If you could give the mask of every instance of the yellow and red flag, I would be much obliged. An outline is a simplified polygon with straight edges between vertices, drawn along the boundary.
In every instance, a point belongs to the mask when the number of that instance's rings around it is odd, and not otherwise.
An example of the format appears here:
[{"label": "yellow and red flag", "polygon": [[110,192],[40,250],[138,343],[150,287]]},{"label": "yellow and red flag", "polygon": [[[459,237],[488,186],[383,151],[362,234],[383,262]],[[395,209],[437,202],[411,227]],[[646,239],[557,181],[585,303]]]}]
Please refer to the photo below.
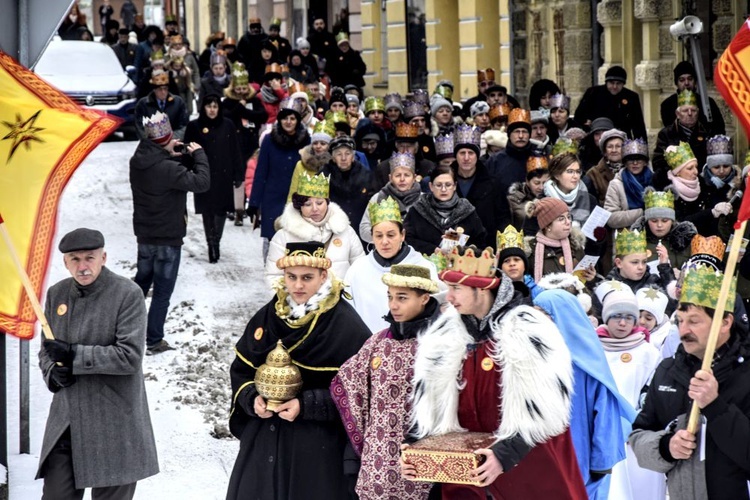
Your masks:
[{"label": "yellow and red flag", "polygon": [[[4,223],[13,245],[38,297],[41,295],[55,233],[58,204],[64,187],[76,169],[91,151],[119,125],[119,119],[94,110],[83,108],[6,54],[0,51],[0,218]],[[0,242],[0,330],[29,340],[33,335],[36,318],[8,249]]]}]

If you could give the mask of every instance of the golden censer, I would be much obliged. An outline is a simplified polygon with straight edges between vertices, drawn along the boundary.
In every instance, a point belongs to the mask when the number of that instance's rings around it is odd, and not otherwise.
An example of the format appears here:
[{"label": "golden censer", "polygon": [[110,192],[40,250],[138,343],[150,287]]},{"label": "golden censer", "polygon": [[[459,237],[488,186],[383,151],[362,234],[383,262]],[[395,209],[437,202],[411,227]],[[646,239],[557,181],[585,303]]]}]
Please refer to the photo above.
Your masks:
[{"label": "golden censer", "polygon": [[267,401],[267,409],[275,412],[279,405],[294,398],[302,387],[302,378],[299,370],[292,362],[290,355],[284,347],[280,339],[275,348],[266,356],[266,362],[257,369],[254,381],[257,392]]}]

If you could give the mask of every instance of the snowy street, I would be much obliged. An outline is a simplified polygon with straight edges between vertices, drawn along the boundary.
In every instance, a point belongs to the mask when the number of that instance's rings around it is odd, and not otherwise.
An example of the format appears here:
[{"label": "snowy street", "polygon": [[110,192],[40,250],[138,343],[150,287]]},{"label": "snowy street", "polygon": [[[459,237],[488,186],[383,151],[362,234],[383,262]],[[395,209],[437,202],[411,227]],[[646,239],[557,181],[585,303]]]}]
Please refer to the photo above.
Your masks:
[{"label": "snowy street", "polygon": [[[229,370],[235,344],[253,313],[271,297],[265,289],[259,231],[253,232],[247,220],[244,227],[234,227],[232,220],[227,222],[221,246],[221,259],[218,264],[209,264],[200,216],[194,215],[192,196],[188,196],[189,221],[178,279],[165,328],[166,338],[177,349],[153,356],[144,356],[143,366],[161,473],[138,483],[135,499],[223,499],[238,447],[238,441],[229,436],[227,425],[231,396]],[[78,227],[99,229],[105,236],[108,268],[128,278],[135,275],[137,245],[132,228],[132,203],[127,164],[138,142],[108,142],[100,145],[77,170],[64,192],[59,210],[57,231],[46,288],[69,275],[56,245],[64,234]],[[37,356],[41,336],[39,332],[31,343],[30,377],[31,381],[31,455],[18,455],[18,340],[9,336],[6,364],[8,373],[9,463],[9,490],[11,500],[41,498],[42,480],[34,481],[51,395],[44,384],[38,366]]]}]

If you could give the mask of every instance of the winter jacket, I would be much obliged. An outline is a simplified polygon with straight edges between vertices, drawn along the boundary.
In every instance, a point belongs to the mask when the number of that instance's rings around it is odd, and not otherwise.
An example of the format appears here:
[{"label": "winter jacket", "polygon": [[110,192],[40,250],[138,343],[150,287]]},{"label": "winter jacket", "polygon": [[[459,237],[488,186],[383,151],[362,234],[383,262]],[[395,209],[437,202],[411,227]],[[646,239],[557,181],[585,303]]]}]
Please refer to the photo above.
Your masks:
[{"label": "winter jacket", "polygon": [[293,172],[287,198],[287,203],[291,201],[293,194],[297,192],[298,185],[300,176],[305,173],[311,177],[321,172],[326,165],[330,162],[331,158],[330,154],[326,152],[320,155],[315,155],[310,144],[300,150],[300,161],[298,161]]},{"label": "winter jacket", "polygon": [[718,235],[718,221],[713,215],[712,210],[717,202],[713,202],[710,191],[703,178],[699,176],[700,193],[695,201],[687,201],[682,198],[675,192],[674,207],[676,220],[692,222],[696,226],[698,233],[704,236]]},{"label": "winter jacket", "polygon": [[463,228],[464,234],[469,235],[468,243],[484,249],[487,244],[488,236],[485,228],[475,209],[468,200],[459,197],[458,204],[452,211],[449,217],[444,220],[436,211],[430,202],[434,198],[432,194],[425,194],[409,210],[404,221],[404,227],[406,234],[406,242],[417,251],[424,254],[431,255],[440,245],[444,234],[449,229]]},{"label": "winter jacket", "polygon": [[225,97],[222,102],[222,109],[225,117],[231,119],[239,135],[240,148],[243,160],[246,162],[252,155],[259,146],[259,135],[260,127],[267,122],[268,116],[265,107],[256,94],[255,96],[245,98],[245,105],[238,99],[232,96],[226,88],[224,95]]},{"label": "winter jacket", "polygon": [[336,203],[330,202],[325,218],[319,223],[314,223],[302,217],[300,211],[294,208],[291,203],[287,203],[280,218],[280,228],[275,234],[270,243],[265,269],[266,281],[270,288],[277,279],[282,276],[282,270],[277,268],[276,261],[285,255],[286,244],[290,242],[298,242],[317,241],[324,244],[326,251],[326,256],[333,262],[330,269],[338,279],[343,279],[351,264],[365,253],[360,240],[343,210]]},{"label": "winter jacket", "polygon": [[673,120],[669,125],[667,125],[659,131],[656,144],[652,157],[652,167],[654,171],[653,185],[656,189],[661,191],[670,183],[667,174],[670,169],[664,157],[664,153],[668,146],[673,145],[677,146],[681,142],[687,142],[690,146],[697,160],[699,170],[706,163],[707,153],[706,145],[709,134],[707,130],[699,121],[689,137],[677,120]]},{"label": "winter jacket", "polygon": [[354,160],[350,169],[344,172],[331,160],[323,169],[324,174],[330,177],[330,200],[338,204],[348,216],[350,222],[355,221],[360,221],[366,209],[369,200],[375,192],[372,172],[364,168],[361,163]]},{"label": "winter jacket", "polygon": [[640,217],[631,225],[630,230],[646,231],[647,249],[651,251],[652,259],[656,259],[656,247],[660,242],[667,249],[671,267],[675,269],[680,270],[683,264],[688,260],[691,255],[691,249],[690,247],[692,239],[698,232],[694,224],[688,221],[682,222],[673,221],[672,228],[670,232],[663,238],[656,237],[650,230],[647,222],[644,217]]},{"label": "winter jacket", "polygon": [[[712,123],[708,122],[703,109],[703,104],[700,98],[697,99],[697,105],[699,109],[699,120],[709,131],[710,136],[721,134],[725,134],[726,130],[724,119],[720,110],[715,100],[709,96],[708,98],[712,116]],[[663,126],[667,126],[673,123],[676,117],[676,113],[678,100],[678,94],[675,92],[661,102],[660,109],[660,115]]]},{"label": "winter jacket", "polygon": [[[565,268],[564,255],[562,247],[555,248],[546,245],[544,254],[542,276],[553,273],[566,273]],[[586,238],[580,230],[574,227],[572,229],[569,237],[573,262],[573,267],[575,267],[585,254],[585,250]],[[536,244],[536,238],[535,236],[529,240],[529,247],[526,252],[529,263],[529,268],[526,273],[534,277],[534,268]]]},{"label": "winter jacket", "polygon": [[133,225],[138,244],[173,246],[182,246],[187,226],[187,213],[186,206],[187,192],[202,193],[210,189],[210,171],[207,157],[204,149],[198,149],[191,155],[186,154],[181,157],[172,157],[168,151],[149,140],[141,140],[130,160],[130,178],[133,200]]},{"label": "winter jacket", "polygon": [[203,100],[207,96],[212,94],[219,96],[224,96],[224,91],[230,83],[231,75],[226,75],[226,78],[223,83],[216,80],[212,74],[201,79],[199,95],[199,101],[198,105],[200,110]]},{"label": "winter jacket", "polygon": [[[463,192],[461,181],[465,179],[458,177],[457,192],[459,196],[466,199],[475,207],[477,215],[486,231],[486,238],[482,246],[495,246],[495,232],[504,230],[507,225],[509,212],[507,196],[507,188],[500,187],[498,179],[490,176],[485,165],[478,161],[469,192]],[[474,243],[478,244],[482,241],[475,238]],[[457,165],[453,168],[457,169]]]},{"label": "winter jacket", "polygon": [[290,136],[282,131],[278,126],[274,125],[270,133],[265,136],[262,141],[248,206],[261,208],[261,237],[270,239],[273,237],[275,230],[273,225],[276,218],[283,212],[294,169],[300,158],[299,150],[309,144],[310,136],[301,124],[298,124],[295,134]]},{"label": "winter jacket", "polygon": [[509,141],[505,149],[490,159],[486,166],[489,173],[493,178],[497,179],[498,191],[498,196],[503,199],[499,201],[500,211],[498,215],[498,222],[497,226],[503,228],[510,224],[511,218],[510,211],[506,197],[509,188],[513,183],[526,181],[526,163],[532,151],[532,147],[530,143],[526,146],[520,149],[515,147]]},{"label": "winter jacket", "polygon": [[342,88],[349,84],[353,84],[360,88],[365,87],[364,75],[366,74],[367,68],[359,52],[351,48],[346,53],[337,48],[333,51],[332,58],[327,61],[326,71],[331,78],[333,84]]},{"label": "winter jacket", "polygon": [[[674,459],[669,451],[669,441],[678,429],[685,429],[691,405],[687,392],[690,380],[701,367],[701,360],[685,352],[681,345],[673,358],[664,359],[656,370],[646,395],[644,404],[634,423],[629,442],[642,467],[667,474],[670,498],[679,499],[741,500],[750,498],[747,483],[750,479],[750,365],[750,345],[746,335],[733,325],[730,340],[718,348],[712,369],[719,385],[719,397],[701,410],[705,425],[700,428],[697,438],[698,446],[688,460]],[[701,460],[701,444],[705,445],[705,461]]]},{"label": "winter jacket", "polygon": [[622,179],[622,170],[620,170],[609,184],[604,205],[604,209],[612,213],[607,223],[610,228],[617,229],[630,227],[639,217],[643,216],[644,209],[640,208],[634,209],[629,209],[627,197]]},{"label": "winter jacket", "polygon": [[618,94],[612,95],[604,84],[587,89],[574,113],[577,123],[585,124],[599,117],[606,117],[611,119],[616,129],[621,130],[626,133],[627,137],[632,139],[637,138],[648,139],[639,94],[627,88],[623,88]]},{"label": "winter jacket", "polygon": [[255,173],[257,167],[258,157],[257,155],[253,155],[250,159],[248,159],[246,164],[245,181],[245,197],[249,200],[252,189]]},{"label": "winter jacket", "polygon": [[[537,198],[531,192],[525,182],[518,182],[511,185],[508,191],[507,200],[510,208],[511,218],[511,224],[518,230],[523,230],[525,236],[535,235],[539,230],[537,219],[534,217],[528,217],[526,213],[526,207],[527,203]],[[497,228],[502,232],[506,228]]]},{"label": "winter jacket", "polygon": [[[169,118],[170,123],[175,139],[182,140],[188,120],[187,108],[185,103],[181,98],[170,93],[166,100],[164,112]],[[134,119],[137,134],[140,139],[147,139],[144,126],[142,122],[144,117],[150,117],[160,110],[155,96],[152,90],[147,96],[140,99],[135,106]]]},{"label": "winter jacket", "polygon": [[586,172],[582,179],[590,194],[595,197],[599,206],[604,207],[606,196],[610,182],[614,179],[616,172],[608,162],[603,158],[598,164]]}]

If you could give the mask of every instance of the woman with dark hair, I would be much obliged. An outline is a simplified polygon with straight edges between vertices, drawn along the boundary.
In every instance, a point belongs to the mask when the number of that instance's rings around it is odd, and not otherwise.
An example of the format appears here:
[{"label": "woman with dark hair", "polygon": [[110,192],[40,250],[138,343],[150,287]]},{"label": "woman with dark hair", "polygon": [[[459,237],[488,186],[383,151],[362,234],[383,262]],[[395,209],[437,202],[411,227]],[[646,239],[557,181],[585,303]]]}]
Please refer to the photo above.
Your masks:
[{"label": "woman with dark hair", "polygon": [[539,229],[536,219],[531,217],[527,217],[526,210],[527,203],[533,200],[542,198],[544,195],[544,185],[549,179],[548,162],[546,156],[535,156],[531,155],[527,161],[526,167],[527,173],[525,182],[518,182],[511,185],[508,191],[507,198],[511,214],[511,224],[518,230],[523,230],[524,234],[529,235],[535,234]]},{"label": "woman with dark hair", "polygon": [[634,140],[626,140],[622,148],[622,160],[625,168],[620,169],[609,184],[606,194],[604,208],[612,214],[608,222],[608,226],[613,229],[620,229],[629,227],[644,214],[645,203],[644,198],[644,190],[651,185],[653,173],[649,165],[648,149],[646,143],[639,139]]},{"label": "woman with dark hair", "polygon": [[245,166],[242,160],[237,133],[231,120],[223,116],[220,96],[211,93],[204,98],[198,118],[188,123],[185,134],[185,143],[196,142],[203,147],[208,158],[211,176],[210,188],[207,192],[194,194],[195,212],[202,215],[204,229],[208,246],[209,262],[216,263],[220,257],[220,243],[226,219],[226,213],[235,210],[234,199],[234,188],[240,186],[244,180]]},{"label": "woman with dark hair", "polygon": [[564,201],[571,213],[573,222],[577,223],[579,227],[583,225],[596,205],[596,201],[581,181],[582,171],[578,157],[570,152],[560,154],[552,159],[549,164],[550,179],[545,183],[544,190],[545,196],[559,199]]},{"label": "woman with dark hair", "polygon": [[457,173],[452,167],[438,166],[434,170],[429,183],[430,192],[419,198],[415,204],[410,208],[404,222],[407,235],[407,242],[418,251],[424,254],[430,255],[440,246],[444,234],[450,229],[456,230],[462,228],[464,234],[469,235],[468,244],[476,242],[483,246],[486,241],[487,233],[473,205],[465,198],[459,197],[457,191]]},{"label": "woman with dark hair", "polygon": [[552,95],[558,94],[562,91],[554,81],[547,79],[539,79],[531,87],[529,91],[529,110],[536,110],[541,108],[546,109],[550,109],[549,101]]}]

